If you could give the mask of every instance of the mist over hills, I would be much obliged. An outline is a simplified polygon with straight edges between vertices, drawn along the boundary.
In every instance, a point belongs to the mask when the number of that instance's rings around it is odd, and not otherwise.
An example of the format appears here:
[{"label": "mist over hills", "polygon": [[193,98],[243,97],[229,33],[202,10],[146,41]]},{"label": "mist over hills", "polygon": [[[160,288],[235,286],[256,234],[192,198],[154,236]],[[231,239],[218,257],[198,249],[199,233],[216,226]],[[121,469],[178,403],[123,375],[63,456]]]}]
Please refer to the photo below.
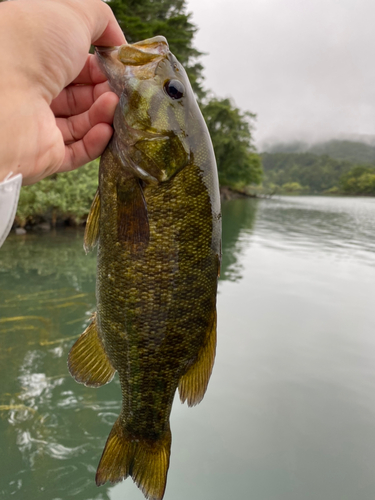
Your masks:
[{"label": "mist over hills", "polygon": [[357,164],[375,164],[375,136],[367,135],[355,135],[340,139],[333,139],[325,141],[313,143],[308,143],[303,141],[283,142],[271,142],[263,144],[262,153],[309,153],[320,156],[325,155],[337,160],[342,160]]}]

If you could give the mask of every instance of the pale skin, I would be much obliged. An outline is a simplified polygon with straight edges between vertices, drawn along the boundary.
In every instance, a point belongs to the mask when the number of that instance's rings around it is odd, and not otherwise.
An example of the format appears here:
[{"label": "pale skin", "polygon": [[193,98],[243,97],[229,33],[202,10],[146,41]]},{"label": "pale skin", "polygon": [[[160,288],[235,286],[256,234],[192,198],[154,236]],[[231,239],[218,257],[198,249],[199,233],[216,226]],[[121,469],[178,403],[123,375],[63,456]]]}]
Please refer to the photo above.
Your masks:
[{"label": "pale skin", "polygon": [[88,54],[90,45],[114,46],[126,43],[124,36],[108,6],[101,0],[16,0],[0,3],[0,177],[0,183],[10,172],[23,174],[23,184],[31,184],[53,173],[70,171],[96,158],[103,152],[113,132],[111,125],[118,98],[109,88],[108,83],[99,68],[95,57]]}]

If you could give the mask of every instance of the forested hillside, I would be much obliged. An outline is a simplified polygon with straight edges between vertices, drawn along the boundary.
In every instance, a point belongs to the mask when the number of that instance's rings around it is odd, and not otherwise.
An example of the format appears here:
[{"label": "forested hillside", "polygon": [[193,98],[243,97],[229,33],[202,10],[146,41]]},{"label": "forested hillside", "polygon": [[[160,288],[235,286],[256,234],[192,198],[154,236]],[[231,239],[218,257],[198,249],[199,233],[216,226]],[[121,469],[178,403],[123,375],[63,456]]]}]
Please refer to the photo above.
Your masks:
[{"label": "forested hillside", "polygon": [[320,193],[337,186],[342,175],[350,170],[353,165],[349,161],[336,160],[326,155],[318,156],[311,153],[264,153],[261,155],[264,172],[264,182],[281,187],[290,183],[298,183],[306,192],[313,193]]},{"label": "forested hillside", "polygon": [[375,195],[375,185],[373,176],[375,172],[375,147],[370,144],[348,141],[333,140],[308,146],[304,143],[299,142],[276,144],[268,148],[268,152],[261,154],[264,172],[264,178],[263,185],[276,192],[290,192],[312,194],[340,194],[363,195]]}]

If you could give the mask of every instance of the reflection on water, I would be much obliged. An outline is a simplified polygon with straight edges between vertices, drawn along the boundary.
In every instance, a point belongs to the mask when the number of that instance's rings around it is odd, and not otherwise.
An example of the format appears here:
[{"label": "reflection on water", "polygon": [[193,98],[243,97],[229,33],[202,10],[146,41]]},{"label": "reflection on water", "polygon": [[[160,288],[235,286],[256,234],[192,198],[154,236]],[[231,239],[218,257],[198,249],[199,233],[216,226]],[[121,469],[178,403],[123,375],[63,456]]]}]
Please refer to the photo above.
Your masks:
[{"label": "reflection on water", "polygon": [[[224,500],[250,497],[259,500],[374,500],[375,480],[372,469],[375,461],[375,318],[372,312],[375,289],[375,266],[374,237],[375,199],[294,197],[266,200],[233,200],[223,205],[223,256],[219,300],[219,334],[217,359],[207,395],[199,407],[189,409],[176,401],[172,413],[172,458],[165,500]],[[0,498],[60,500],[72,497],[82,500],[141,500],[143,496],[131,481],[97,488],[94,482],[95,471],[107,436],[120,410],[120,389],[117,378],[104,388],[92,389],[77,384],[68,374],[66,360],[71,345],[86,326],[95,307],[95,254],[85,255],[82,247],[83,231],[66,231],[10,237],[0,251],[0,432],[2,447],[0,458]]]},{"label": "reflection on water", "polygon": [[[258,200],[249,199],[249,200],[237,199],[223,204],[222,211],[222,231],[223,235],[222,242],[222,252],[221,279],[234,281],[240,278],[242,266],[240,259],[241,251],[242,247],[247,246],[255,220],[256,213],[258,204]],[[242,244],[245,238],[246,245]]]}]

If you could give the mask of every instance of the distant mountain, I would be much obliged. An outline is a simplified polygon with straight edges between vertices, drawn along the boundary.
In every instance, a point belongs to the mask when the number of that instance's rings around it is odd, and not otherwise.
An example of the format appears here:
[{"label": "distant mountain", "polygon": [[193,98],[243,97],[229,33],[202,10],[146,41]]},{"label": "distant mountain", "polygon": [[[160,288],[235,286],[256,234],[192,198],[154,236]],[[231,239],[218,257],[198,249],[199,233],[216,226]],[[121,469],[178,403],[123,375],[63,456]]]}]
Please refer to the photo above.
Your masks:
[{"label": "distant mountain", "polygon": [[266,145],[264,152],[271,153],[309,153],[320,156],[326,155],[334,159],[346,161],[357,164],[375,164],[375,137],[371,136],[352,136],[360,140],[340,140],[336,139],[313,144],[309,144],[305,142],[298,141],[287,143],[276,143]]}]

